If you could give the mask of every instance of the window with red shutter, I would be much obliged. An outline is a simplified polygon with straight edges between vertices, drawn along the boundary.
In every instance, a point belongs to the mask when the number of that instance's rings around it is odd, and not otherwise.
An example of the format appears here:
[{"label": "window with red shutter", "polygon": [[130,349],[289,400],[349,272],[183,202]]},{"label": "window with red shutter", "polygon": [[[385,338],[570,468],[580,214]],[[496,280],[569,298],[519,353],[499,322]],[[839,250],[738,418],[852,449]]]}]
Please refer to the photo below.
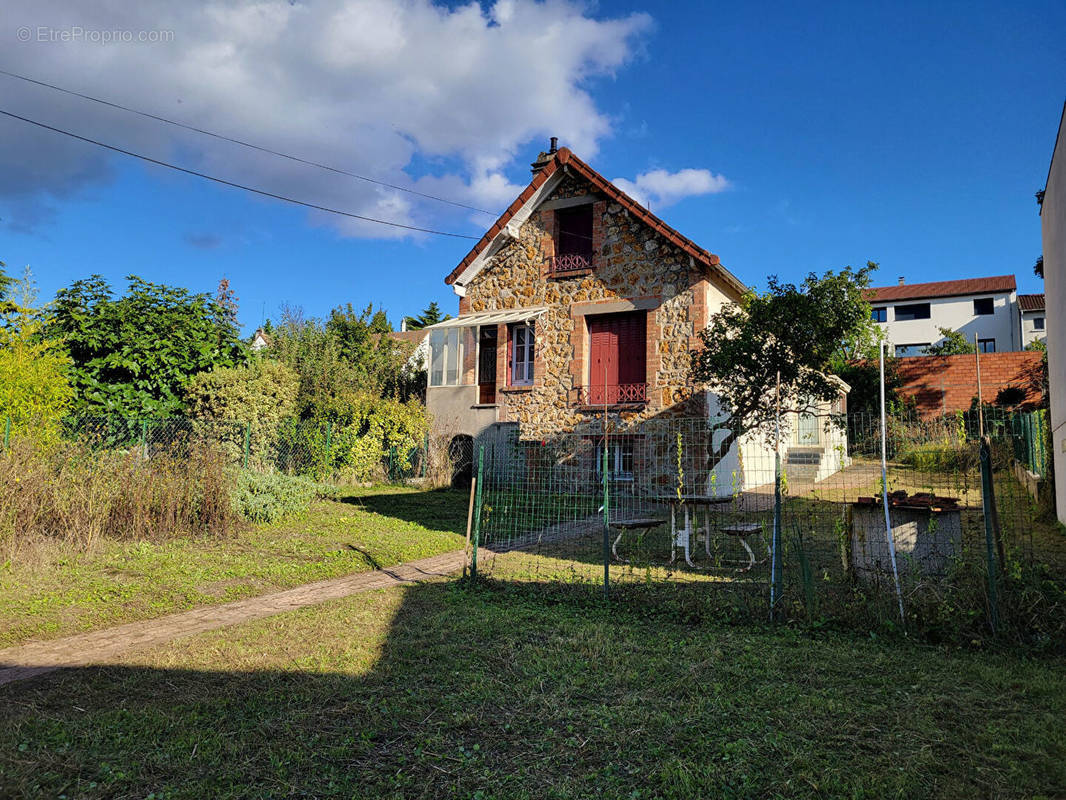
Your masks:
[{"label": "window with red shutter", "polygon": [[588,316],[587,320],[590,337],[590,350],[588,391],[584,402],[593,405],[613,404],[646,401],[646,315],[643,311],[618,314]]}]

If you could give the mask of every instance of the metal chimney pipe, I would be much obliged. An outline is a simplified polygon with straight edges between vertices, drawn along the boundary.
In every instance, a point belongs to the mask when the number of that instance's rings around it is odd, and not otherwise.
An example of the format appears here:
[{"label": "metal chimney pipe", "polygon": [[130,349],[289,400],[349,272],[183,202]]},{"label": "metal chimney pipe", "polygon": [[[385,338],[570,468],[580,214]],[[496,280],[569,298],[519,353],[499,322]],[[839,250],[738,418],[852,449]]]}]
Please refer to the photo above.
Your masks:
[{"label": "metal chimney pipe", "polygon": [[552,136],[550,139],[550,143],[549,154],[553,154],[557,152],[558,137]]}]

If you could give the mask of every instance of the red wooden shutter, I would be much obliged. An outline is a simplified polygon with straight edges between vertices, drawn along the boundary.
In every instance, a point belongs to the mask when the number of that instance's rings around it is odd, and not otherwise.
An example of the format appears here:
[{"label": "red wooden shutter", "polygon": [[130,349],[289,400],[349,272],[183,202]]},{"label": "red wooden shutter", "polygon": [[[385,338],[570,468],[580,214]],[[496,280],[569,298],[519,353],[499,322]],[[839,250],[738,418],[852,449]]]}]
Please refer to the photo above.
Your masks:
[{"label": "red wooden shutter", "polygon": [[634,388],[634,385],[644,385],[646,378],[646,345],[645,314],[639,312],[633,313],[589,317],[590,345],[589,390],[588,403],[595,405],[635,399],[634,391],[643,398],[643,392]]}]

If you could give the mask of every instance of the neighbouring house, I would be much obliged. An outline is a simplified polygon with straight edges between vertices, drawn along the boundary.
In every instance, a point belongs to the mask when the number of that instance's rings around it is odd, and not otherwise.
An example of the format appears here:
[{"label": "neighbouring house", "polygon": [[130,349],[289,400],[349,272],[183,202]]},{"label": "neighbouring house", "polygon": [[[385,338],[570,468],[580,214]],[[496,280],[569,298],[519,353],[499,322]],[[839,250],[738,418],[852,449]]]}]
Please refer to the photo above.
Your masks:
[{"label": "neighbouring house", "polygon": [[1066,321],[1063,317],[1063,311],[1066,307],[1066,104],[1064,104],[1045,187],[1039,195],[1042,237],[1044,282],[1047,301],[1046,334],[1050,404],[1052,450],[1054,454],[1056,507],[1059,520],[1066,524]]},{"label": "neighbouring house", "polygon": [[1046,342],[1046,327],[1045,294],[1023,294],[1018,296],[1020,316],[1022,348],[1027,347],[1034,342]]},{"label": "neighbouring house", "polygon": [[872,306],[872,318],[880,327],[898,357],[921,355],[926,348],[943,340],[940,328],[962,332],[972,343],[976,337],[978,350],[984,353],[1023,350],[1016,281],[1012,274],[992,277],[912,284],[906,284],[902,276],[897,285],[870,288],[865,295]]},{"label": "neighbouring house", "polygon": [[394,341],[403,343],[414,348],[405,361],[404,370],[410,377],[426,371],[429,360],[429,346],[428,342],[429,332],[424,329],[404,330],[389,332],[388,337]]},{"label": "neighbouring house", "polygon": [[[970,409],[973,401],[977,396],[977,365],[975,354],[965,355],[909,357],[899,358],[894,367],[900,382],[897,394],[912,401],[920,417],[928,418]],[[996,404],[1000,392],[1005,389],[1020,389],[1024,395],[1015,407],[1026,411],[1044,405],[1044,370],[1042,353],[1029,351],[986,353],[980,355],[981,383],[981,400],[987,404]]]},{"label": "neighbouring house", "polygon": [[[459,316],[431,326],[427,406],[436,427],[468,441],[503,436],[546,441],[560,434],[596,435],[608,417],[614,430],[621,431],[610,456],[610,471],[621,476],[631,470],[639,436],[660,421],[701,420],[711,426],[721,421],[716,398],[689,383],[690,352],[708,321],[724,304],[738,301],[747,289],[714,255],[685,237],[620,190],[566,148],[552,149],[534,161],[532,181],[445,279],[459,297]],[[798,473],[806,470],[813,480],[839,468],[846,459],[846,445],[822,423],[831,412],[843,412],[848,387],[841,381],[841,395],[831,408],[813,407],[784,433]],[[773,454],[764,443],[750,437],[732,444],[712,472],[719,487],[764,484],[773,478]]]},{"label": "neighbouring house", "polygon": [[250,349],[254,351],[258,351],[273,346],[272,337],[261,328],[259,328],[253,334],[250,345]]}]

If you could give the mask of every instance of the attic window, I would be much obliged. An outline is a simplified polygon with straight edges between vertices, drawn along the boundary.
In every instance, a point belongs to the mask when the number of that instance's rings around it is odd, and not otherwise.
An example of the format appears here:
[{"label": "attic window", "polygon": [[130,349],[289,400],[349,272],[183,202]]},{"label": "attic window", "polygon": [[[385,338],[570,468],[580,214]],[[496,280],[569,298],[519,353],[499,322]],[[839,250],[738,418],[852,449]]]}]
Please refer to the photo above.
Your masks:
[{"label": "attic window", "polygon": [[553,274],[584,271],[591,271],[593,262],[593,205],[589,203],[574,207],[556,210],[555,215],[555,254],[550,265],[550,270]]}]

